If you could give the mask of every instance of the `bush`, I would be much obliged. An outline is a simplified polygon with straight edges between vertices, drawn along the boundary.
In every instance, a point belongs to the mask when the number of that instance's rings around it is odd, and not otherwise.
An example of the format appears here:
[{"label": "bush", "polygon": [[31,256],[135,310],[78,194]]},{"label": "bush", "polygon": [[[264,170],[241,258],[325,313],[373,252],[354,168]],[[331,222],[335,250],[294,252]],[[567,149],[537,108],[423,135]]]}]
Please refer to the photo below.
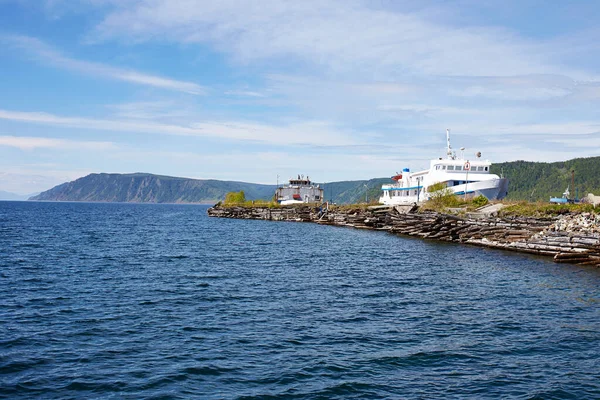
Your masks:
[{"label": "bush", "polygon": [[489,200],[484,196],[483,195],[479,195],[479,196],[473,198],[472,201],[473,206],[474,206],[477,208],[482,207],[488,204]]},{"label": "bush", "polygon": [[428,202],[430,206],[435,209],[440,209],[448,207],[456,207],[461,203],[459,198],[453,193],[451,189],[446,186],[445,184],[440,182],[432,185],[428,187],[428,191],[430,194],[430,198]]},{"label": "bush", "polygon": [[243,190],[239,192],[231,192],[227,193],[224,202],[224,204],[228,205],[237,204],[242,204],[246,202],[245,194]]}]

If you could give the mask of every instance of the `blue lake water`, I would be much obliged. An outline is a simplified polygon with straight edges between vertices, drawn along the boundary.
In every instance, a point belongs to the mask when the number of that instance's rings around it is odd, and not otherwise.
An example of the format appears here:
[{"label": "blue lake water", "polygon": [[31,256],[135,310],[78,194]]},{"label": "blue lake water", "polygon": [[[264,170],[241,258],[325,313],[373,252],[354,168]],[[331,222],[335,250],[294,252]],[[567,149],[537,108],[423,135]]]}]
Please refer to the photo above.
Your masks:
[{"label": "blue lake water", "polygon": [[412,239],[384,233],[310,224],[207,218],[205,206],[61,203],[0,202],[0,397],[15,399],[44,398],[151,398],[253,399],[276,398],[318,399],[437,398],[515,398],[519,399],[600,398],[600,270],[554,263],[547,259],[480,248]]}]

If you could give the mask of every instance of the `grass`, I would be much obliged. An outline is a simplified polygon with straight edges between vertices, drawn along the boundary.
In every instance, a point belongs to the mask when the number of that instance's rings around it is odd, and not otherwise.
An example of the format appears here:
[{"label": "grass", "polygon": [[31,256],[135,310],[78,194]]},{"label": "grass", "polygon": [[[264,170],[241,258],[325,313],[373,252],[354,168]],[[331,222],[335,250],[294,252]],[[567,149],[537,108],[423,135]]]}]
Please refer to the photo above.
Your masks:
[{"label": "grass", "polygon": [[452,209],[460,208],[465,212],[471,212],[489,203],[486,198],[481,199],[482,196],[464,199],[464,197],[451,194],[446,194],[442,196],[433,198],[421,205],[420,210],[427,211],[433,211],[445,213]]},{"label": "grass", "polygon": [[[595,208],[592,204],[552,204],[544,202],[535,202],[521,201],[517,202],[501,201],[505,206],[497,214],[502,217],[511,217],[515,216],[530,217],[551,217],[566,214],[575,214],[587,212],[596,214],[600,212],[600,206]],[[438,197],[433,201],[429,201],[420,206],[419,211],[433,211],[441,213],[456,212],[456,209],[460,209],[459,214],[469,213],[489,203],[478,197],[465,200],[462,196],[448,195]],[[218,204],[227,207],[266,208],[299,207],[320,207],[321,203],[305,203],[283,206],[274,201],[259,200],[245,201],[241,202],[227,201]],[[329,205],[329,210],[349,213],[365,211],[371,206],[380,204],[378,203],[358,203],[360,204]]]},{"label": "grass", "polygon": [[223,207],[234,207],[255,208],[281,208],[282,206],[278,203],[274,201],[258,200],[247,200],[242,202],[228,201],[224,201],[217,204]]},{"label": "grass", "polygon": [[499,216],[518,216],[541,217],[549,217],[567,214],[575,214],[587,212],[592,213],[596,213],[600,212],[600,207],[593,208],[595,207],[591,204],[587,204],[583,203],[579,204],[551,204],[544,202],[533,202],[522,201],[514,203],[504,203],[508,205],[499,211]]}]

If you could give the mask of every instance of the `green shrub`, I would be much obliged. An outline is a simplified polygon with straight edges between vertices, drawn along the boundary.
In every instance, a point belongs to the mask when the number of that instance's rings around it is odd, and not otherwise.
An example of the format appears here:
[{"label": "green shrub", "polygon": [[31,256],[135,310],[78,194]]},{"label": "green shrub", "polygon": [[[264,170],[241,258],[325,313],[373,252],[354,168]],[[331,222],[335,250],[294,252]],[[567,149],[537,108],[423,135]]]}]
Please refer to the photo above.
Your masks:
[{"label": "green shrub", "polygon": [[226,194],[224,202],[225,205],[242,204],[246,202],[245,194],[243,190],[239,192],[230,192]]},{"label": "green shrub", "polygon": [[455,207],[461,204],[460,199],[453,193],[451,189],[447,187],[445,183],[440,182],[432,185],[428,187],[428,191],[430,194],[430,198],[427,203],[432,208],[438,210],[445,208],[451,207]]},{"label": "green shrub", "polygon": [[488,204],[489,200],[484,196],[482,195],[481,195],[474,197],[472,200],[472,204],[477,208],[482,207]]}]

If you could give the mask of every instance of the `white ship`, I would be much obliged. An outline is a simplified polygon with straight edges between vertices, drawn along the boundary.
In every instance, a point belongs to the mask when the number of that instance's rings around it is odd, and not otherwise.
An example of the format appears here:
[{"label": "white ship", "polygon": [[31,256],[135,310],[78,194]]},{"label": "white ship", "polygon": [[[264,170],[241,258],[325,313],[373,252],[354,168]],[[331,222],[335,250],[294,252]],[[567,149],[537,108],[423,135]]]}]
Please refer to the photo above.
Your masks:
[{"label": "white ship", "polygon": [[[481,160],[481,153],[477,153],[474,160],[465,159],[463,154],[458,157],[451,147],[449,130],[447,128],[446,132],[447,140],[447,147],[446,158],[431,160],[429,169],[413,173],[407,168],[403,169],[402,174],[398,173],[391,178],[397,183],[382,185],[382,195],[378,202],[387,205],[398,205],[419,203],[429,200],[431,193],[427,190],[436,183],[443,183],[454,195],[464,195],[469,197],[482,195],[490,200],[503,199],[508,193],[508,179],[490,173],[491,161]],[[460,153],[464,153],[463,147]]]}]

